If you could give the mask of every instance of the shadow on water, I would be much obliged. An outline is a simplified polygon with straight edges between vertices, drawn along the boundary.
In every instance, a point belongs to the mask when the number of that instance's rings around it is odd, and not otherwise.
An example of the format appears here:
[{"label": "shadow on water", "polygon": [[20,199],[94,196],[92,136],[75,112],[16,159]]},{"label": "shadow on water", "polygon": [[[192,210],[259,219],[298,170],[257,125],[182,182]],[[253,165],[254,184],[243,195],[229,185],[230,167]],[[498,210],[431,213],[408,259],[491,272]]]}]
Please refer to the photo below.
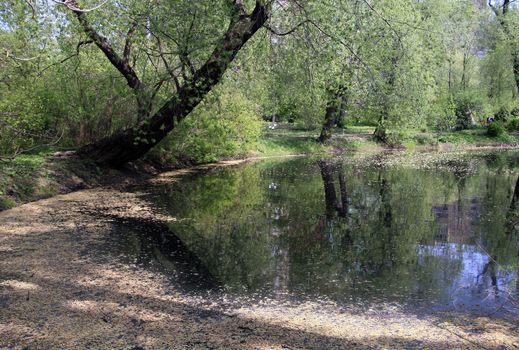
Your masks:
[{"label": "shadow on water", "polygon": [[517,202],[519,197],[516,153],[499,153],[447,159],[428,169],[399,166],[385,166],[383,157],[377,155],[376,166],[350,163],[342,159],[266,161],[189,177],[181,181],[149,189],[148,199],[156,204],[159,210],[176,217],[177,221],[166,224],[128,219],[119,222],[115,233],[117,250],[126,261],[159,269],[169,275],[185,290],[197,292],[220,290],[246,300],[272,299],[282,301],[333,301],[341,307],[356,307],[363,309],[379,306],[402,307],[416,312],[455,311],[514,318],[519,315],[519,285],[518,281],[519,250]]},{"label": "shadow on water", "polygon": [[131,263],[157,270],[171,276],[175,286],[186,292],[218,291],[220,287],[200,258],[187,247],[178,236],[174,234],[166,224],[152,220],[126,217],[122,218],[113,218],[115,230],[112,234],[112,245],[116,246],[123,262]]}]

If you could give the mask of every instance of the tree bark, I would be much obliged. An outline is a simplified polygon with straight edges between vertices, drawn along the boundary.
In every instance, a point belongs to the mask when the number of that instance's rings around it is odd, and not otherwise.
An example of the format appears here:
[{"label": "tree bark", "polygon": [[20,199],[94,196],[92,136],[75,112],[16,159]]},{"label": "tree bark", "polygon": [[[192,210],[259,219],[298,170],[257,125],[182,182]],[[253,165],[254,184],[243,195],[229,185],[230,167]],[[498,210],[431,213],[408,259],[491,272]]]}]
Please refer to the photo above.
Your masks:
[{"label": "tree bark", "polygon": [[77,17],[85,32],[126,79],[129,87],[134,90],[139,108],[139,120],[143,114],[145,120],[134,127],[84,147],[78,151],[80,155],[90,158],[99,163],[114,166],[119,166],[142,157],[166,136],[202,101],[205,96],[220,80],[229,65],[246,42],[261,28],[268,18],[270,9],[270,2],[257,0],[256,5],[251,14],[247,14],[241,0],[233,0],[235,11],[227,30],[224,36],[217,45],[209,58],[183,85],[178,87],[174,95],[152,116],[148,117],[152,107],[144,86],[133,69],[128,62],[129,50],[132,46],[127,44],[123,57],[119,57],[105,38],[100,35],[91,27],[82,11],[78,10],[77,4],[72,0],[67,0],[66,5]]},{"label": "tree bark", "polygon": [[318,142],[323,143],[331,139],[332,135],[332,129],[337,123],[340,117],[341,110],[344,106],[343,107],[343,102],[345,99],[346,93],[346,89],[341,86],[337,90],[333,92],[329,92],[330,98],[327,104],[325,118],[321,131],[320,135],[317,140]]}]

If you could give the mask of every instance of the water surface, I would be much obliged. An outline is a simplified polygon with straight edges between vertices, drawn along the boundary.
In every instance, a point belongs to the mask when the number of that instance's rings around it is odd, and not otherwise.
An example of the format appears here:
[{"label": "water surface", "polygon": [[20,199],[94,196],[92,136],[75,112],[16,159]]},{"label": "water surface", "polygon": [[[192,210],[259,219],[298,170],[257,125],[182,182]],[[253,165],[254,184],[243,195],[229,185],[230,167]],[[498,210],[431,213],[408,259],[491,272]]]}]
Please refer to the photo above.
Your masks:
[{"label": "water surface", "polygon": [[391,305],[421,312],[446,310],[507,317],[518,317],[519,286],[518,282],[519,244],[514,196],[519,171],[519,152],[501,152],[440,155],[429,154],[352,156],[329,159],[302,158],[259,162],[188,176],[179,181],[149,189],[148,197],[160,211],[174,216],[177,220],[155,230],[132,224],[119,231],[117,236],[119,253],[127,259],[162,271],[193,294],[215,291],[247,300],[308,301],[332,301],[342,307],[370,308]]}]

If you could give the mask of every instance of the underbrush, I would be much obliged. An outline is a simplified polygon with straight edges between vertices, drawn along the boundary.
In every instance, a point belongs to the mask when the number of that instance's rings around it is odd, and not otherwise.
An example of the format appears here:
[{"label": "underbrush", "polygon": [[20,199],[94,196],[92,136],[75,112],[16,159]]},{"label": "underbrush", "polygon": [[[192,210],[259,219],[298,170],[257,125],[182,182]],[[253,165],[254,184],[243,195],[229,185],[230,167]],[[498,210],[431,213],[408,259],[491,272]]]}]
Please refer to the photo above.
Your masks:
[{"label": "underbrush", "polygon": [[13,207],[18,203],[50,196],[56,194],[57,190],[51,183],[51,174],[45,165],[45,153],[38,153],[40,154],[21,155],[13,159],[5,159],[0,162],[0,210],[4,210]]}]

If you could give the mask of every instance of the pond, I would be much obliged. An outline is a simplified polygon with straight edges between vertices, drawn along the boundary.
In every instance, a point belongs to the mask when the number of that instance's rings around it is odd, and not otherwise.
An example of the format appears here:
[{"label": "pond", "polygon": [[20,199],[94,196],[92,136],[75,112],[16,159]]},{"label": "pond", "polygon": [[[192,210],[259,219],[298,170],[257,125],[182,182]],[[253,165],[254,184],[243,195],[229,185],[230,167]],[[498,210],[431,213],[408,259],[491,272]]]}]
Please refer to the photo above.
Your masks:
[{"label": "pond", "polygon": [[162,212],[177,218],[165,226],[149,227],[144,223],[126,223],[112,235],[120,259],[161,271],[182,289],[193,294],[222,295],[241,302],[270,301],[297,303],[303,301],[334,302],[340,307],[360,310],[381,307],[398,307],[421,313],[440,311],[455,311],[514,318],[518,315],[519,286],[518,281],[519,252],[518,215],[516,210],[519,151],[436,154],[435,153],[350,155],[327,159],[301,158],[261,161],[185,176],[180,180],[146,189],[148,199]]}]

